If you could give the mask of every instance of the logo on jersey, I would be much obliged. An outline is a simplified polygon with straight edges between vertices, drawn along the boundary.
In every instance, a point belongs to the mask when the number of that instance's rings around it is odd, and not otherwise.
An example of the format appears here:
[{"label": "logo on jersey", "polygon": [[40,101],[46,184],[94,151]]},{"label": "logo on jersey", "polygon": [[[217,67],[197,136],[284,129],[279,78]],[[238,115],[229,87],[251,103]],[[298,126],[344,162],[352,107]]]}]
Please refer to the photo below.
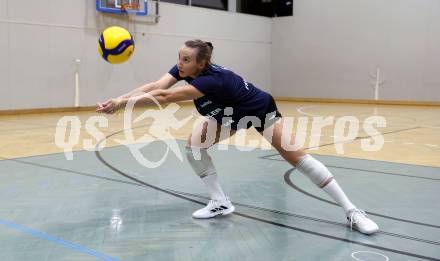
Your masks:
[{"label": "logo on jersey", "polygon": [[220,108],[216,108],[216,109],[212,111],[205,116],[208,116],[213,117],[221,112],[223,110]]},{"label": "logo on jersey", "polygon": [[249,85],[247,81],[243,79],[244,85],[244,86],[248,91],[249,89],[248,85]]},{"label": "logo on jersey", "polygon": [[200,108],[203,108],[207,106],[208,105],[212,104],[212,101],[209,100],[200,105]]}]

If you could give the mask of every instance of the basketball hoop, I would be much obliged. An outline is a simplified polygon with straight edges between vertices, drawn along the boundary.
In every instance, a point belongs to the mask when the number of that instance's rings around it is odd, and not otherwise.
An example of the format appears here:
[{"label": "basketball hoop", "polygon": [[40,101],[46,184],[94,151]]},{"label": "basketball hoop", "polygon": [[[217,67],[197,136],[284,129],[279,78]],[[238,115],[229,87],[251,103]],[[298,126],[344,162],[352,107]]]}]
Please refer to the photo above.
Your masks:
[{"label": "basketball hoop", "polygon": [[138,12],[140,10],[139,7],[140,5],[137,3],[132,3],[128,4],[122,4],[121,7],[121,11],[126,12]]},{"label": "basketball hoop", "polygon": [[101,12],[108,13],[128,15],[130,18],[132,15],[141,16],[146,16],[148,20],[154,21],[153,22],[158,24],[159,14],[159,4],[160,0],[156,1],[144,0],[96,0],[96,9]]}]

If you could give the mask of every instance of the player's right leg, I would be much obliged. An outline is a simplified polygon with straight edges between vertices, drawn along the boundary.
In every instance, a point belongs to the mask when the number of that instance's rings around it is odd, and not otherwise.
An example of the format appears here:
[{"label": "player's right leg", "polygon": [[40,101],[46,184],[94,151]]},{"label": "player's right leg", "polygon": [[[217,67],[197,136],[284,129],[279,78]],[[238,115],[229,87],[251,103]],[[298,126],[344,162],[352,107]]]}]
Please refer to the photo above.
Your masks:
[{"label": "player's right leg", "polygon": [[232,213],[235,209],[231,202],[225,194],[219,183],[217,172],[214,166],[212,159],[208,153],[209,147],[231,136],[236,132],[234,130],[223,128],[213,119],[206,119],[195,127],[187,142],[186,153],[187,159],[194,171],[201,179],[212,197],[207,206],[194,212],[192,216],[195,218],[211,218],[220,215],[226,215]]}]

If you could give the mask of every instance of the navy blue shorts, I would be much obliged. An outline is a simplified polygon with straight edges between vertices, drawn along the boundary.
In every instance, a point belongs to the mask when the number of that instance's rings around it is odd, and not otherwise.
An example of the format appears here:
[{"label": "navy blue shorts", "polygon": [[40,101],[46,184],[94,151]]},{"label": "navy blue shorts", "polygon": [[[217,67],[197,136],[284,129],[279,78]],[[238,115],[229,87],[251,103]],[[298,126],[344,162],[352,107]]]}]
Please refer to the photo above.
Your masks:
[{"label": "navy blue shorts", "polygon": [[260,127],[255,127],[254,125],[255,129],[259,132],[262,132],[267,128],[273,125],[278,119],[282,117],[282,116],[278,109],[275,101],[271,95],[270,97],[270,101],[265,113],[263,117],[259,117],[262,124],[261,123]]},{"label": "navy blue shorts", "polygon": [[269,94],[269,102],[264,112],[256,113],[248,113],[244,115],[234,112],[231,116],[225,115],[225,110],[228,106],[219,105],[209,100],[204,97],[199,98],[199,100],[195,103],[197,111],[202,115],[209,118],[215,119],[219,124],[223,126],[227,126],[235,130],[243,129],[247,129],[253,126],[259,132],[263,132],[267,128],[273,125],[278,119],[282,117],[281,113],[279,112],[273,97]]}]

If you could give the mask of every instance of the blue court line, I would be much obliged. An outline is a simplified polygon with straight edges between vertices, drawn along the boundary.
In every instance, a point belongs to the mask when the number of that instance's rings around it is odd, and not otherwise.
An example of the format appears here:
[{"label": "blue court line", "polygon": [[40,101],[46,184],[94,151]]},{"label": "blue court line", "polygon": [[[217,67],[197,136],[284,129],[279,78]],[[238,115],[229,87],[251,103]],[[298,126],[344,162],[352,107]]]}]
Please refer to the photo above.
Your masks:
[{"label": "blue court line", "polygon": [[0,224],[16,230],[33,236],[39,238],[56,243],[68,248],[96,257],[101,260],[110,261],[119,261],[121,260],[106,255],[93,250],[61,239],[51,236],[46,233],[29,228],[12,222],[0,219]]}]

